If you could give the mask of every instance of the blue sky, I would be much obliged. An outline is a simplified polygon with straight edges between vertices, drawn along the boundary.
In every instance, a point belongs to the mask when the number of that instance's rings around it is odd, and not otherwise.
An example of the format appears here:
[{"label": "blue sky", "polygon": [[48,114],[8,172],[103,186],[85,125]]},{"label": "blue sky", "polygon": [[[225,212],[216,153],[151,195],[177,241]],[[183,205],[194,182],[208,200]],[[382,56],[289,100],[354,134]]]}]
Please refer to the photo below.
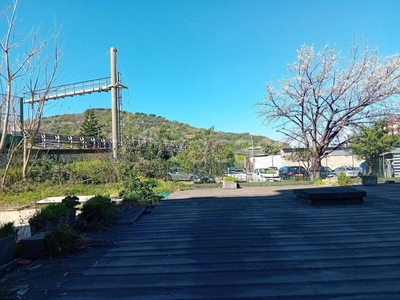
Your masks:
[{"label": "blue sky", "polygon": [[[55,21],[61,28],[59,39],[62,49],[59,85],[110,76],[110,47],[118,48],[117,66],[125,85],[130,87],[123,92],[123,109],[133,113],[138,112],[153,114],[201,128],[215,127],[215,131],[221,131],[261,135],[277,140],[282,138],[271,125],[263,124],[263,119],[258,117],[256,103],[262,101],[265,95],[265,87],[272,77],[283,78],[287,64],[295,61],[298,49],[304,44],[314,44],[318,50],[327,43],[346,53],[355,39],[363,39],[379,47],[381,55],[390,55],[400,50],[400,21],[400,2],[396,0],[359,1],[255,0],[69,0],[19,0],[17,32],[27,32],[33,27],[41,27],[45,33],[54,28]],[[80,113],[89,108],[111,108],[110,93],[97,94],[50,101],[46,104],[45,116],[69,113]]]}]

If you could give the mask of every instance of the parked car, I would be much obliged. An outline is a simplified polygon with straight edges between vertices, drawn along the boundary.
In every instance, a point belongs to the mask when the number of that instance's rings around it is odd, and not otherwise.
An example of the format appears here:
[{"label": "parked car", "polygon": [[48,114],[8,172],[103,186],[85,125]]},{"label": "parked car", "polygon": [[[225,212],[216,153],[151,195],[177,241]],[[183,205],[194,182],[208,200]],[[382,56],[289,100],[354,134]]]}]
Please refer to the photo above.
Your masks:
[{"label": "parked car", "polygon": [[194,177],[194,183],[216,183],[216,179],[214,175],[202,174],[201,175],[195,174]]},{"label": "parked car", "polygon": [[283,179],[290,179],[296,176],[302,176],[305,178],[309,176],[308,172],[305,167],[299,166],[284,166],[279,169],[279,176]]},{"label": "parked car", "polygon": [[246,182],[247,180],[247,175],[244,169],[235,167],[231,167],[227,168],[227,171],[224,176],[229,177],[236,177],[241,182]]},{"label": "parked car", "polygon": [[[335,172],[330,168],[327,166],[321,166],[320,171],[320,178],[323,179],[334,177],[336,177],[337,176]],[[313,180],[313,173],[314,173],[312,168],[309,168],[310,179],[311,177]]]},{"label": "parked car", "polygon": [[180,171],[179,167],[173,167],[171,168],[170,168],[168,173],[167,176],[167,180],[176,180],[193,181],[194,179],[194,174],[190,173],[185,173]]},{"label": "parked car", "polygon": [[347,176],[353,178],[359,177],[361,173],[360,169],[358,167],[346,166],[343,166],[336,168],[334,171],[337,176],[338,176],[342,173],[343,173]]},{"label": "parked car", "polygon": [[250,180],[253,181],[259,182],[274,181],[280,181],[281,179],[278,171],[276,167],[270,167],[266,168],[258,168],[254,170],[251,176]]}]

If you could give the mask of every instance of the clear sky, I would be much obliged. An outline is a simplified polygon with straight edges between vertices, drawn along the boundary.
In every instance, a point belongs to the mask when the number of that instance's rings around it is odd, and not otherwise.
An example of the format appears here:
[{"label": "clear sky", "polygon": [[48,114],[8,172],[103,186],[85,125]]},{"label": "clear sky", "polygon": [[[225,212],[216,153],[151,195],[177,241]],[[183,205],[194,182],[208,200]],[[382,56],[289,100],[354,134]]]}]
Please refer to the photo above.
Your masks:
[{"label": "clear sky", "polygon": [[[118,48],[117,67],[122,76],[122,82],[130,88],[123,91],[123,110],[153,114],[201,128],[215,127],[215,131],[221,131],[261,135],[277,140],[282,138],[272,126],[263,124],[263,119],[257,117],[256,103],[264,99],[265,87],[272,77],[283,78],[287,64],[296,61],[297,51],[304,44],[314,44],[318,50],[328,43],[345,52],[349,50],[354,39],[364,39],[374,46],[378,46],[382,56],[400,51],[400,1],[394,0],[227,0],[20,0],[18,14],[19,20],[17,31],[26,32],[33,27],[41,27],[45,33],[54,28],[54,21],[61,27],[59,39],[62,49],[59,85],[110,76],[110,47]],[[111,108],[111,93],[98,94],[50,101],[46,104],[45,116],[68,113],[80,113],[89,108]]]}]

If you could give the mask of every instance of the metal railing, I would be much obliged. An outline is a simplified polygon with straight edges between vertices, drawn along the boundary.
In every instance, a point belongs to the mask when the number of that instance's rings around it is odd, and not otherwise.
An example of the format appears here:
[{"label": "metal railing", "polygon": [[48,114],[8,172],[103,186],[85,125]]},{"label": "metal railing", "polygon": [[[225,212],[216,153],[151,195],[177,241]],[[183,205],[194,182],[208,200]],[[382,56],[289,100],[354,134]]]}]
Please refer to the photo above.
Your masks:
[{"label": "metal railing", "polygon": [[62,85],[46,89],[34,91],[33,93],[28,93],[30,92],[24,94],[24,103],[32,103],[47,100],[57,99],[61,98],[70,97],[77,95],[81,95],[88,94],[95,92],[102,92],[111,90],[111,77],[106,77],[93,80],[84,81],[70,84]]},{"label": "metal railing", "polygon": [[[46,149],[66,149],[64,150],[73,149],[112,149],[112,139],[96,137],[70,136],[64,135],[43,133],[36,136],[33,143],[35,147]],[[158,145],[161,143],[153,139],[137,137],[130,140],[123,141],[119,146],[131,147],[136,150],[139,150],[145,148],[150,145]],[[166,149],[177,151],[181,151],[188,148],[187,146],[174,144],[171,142],[167,141],[162,143]]]}]

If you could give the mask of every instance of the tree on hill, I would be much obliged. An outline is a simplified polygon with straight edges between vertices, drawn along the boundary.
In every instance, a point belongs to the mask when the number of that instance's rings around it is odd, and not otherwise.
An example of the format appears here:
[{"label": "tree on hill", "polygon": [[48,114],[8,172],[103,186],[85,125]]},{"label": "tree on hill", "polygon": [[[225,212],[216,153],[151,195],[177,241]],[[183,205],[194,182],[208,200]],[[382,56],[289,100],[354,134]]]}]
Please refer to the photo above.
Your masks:
[{"label": "tree on hill", "polygon": [[353,154],[354,154],[360,159],[364,159],[367,167],[367,173],[370,174],[374,173],[378,175],[379,165],[379,156],[386,152],[392,151],[396,146],[400,144],[400,137],[389,133],[388,126],[388,122],[384,120],[374,121],[373,126],[359,126],[358,131],[352,135],[349,139],[350,148]]},{"label": "tree on hill", "polygon": [[281,80],[276,79],[267,86],[267,96],[259,105],[259,115],[264,117],[267,123],[276,123],[279,132],[283,134],[291,144],[296,144],[309,150],[312,156],[311,162],[316,178],[320,177],[321,160],[330,153],[346,143],[346,132],[352,131],[361,124],[368,124],[372,121],[397,113],[400,107],[394,97],[400,92],[400,54],[396,54],[383,58],[379,57],[377,48],[370,50],[367,44],[363,50],[356,43],[352,48],[349,59],[345,59],[333,48],[326,46],[319,52],[314,51],[314,46],[303,45],[298,52],[297,61],[288,65],[289,76]]},{"label": "tree on hill", "polygon": [[80,130],[80,134],[81,136],[94,137],[102,137],[101,126],[100,126],[96,117],[95,111],[92,109],[88,109],[90,110],[86,110],[84,116],[84,120],[81,126]]}]

